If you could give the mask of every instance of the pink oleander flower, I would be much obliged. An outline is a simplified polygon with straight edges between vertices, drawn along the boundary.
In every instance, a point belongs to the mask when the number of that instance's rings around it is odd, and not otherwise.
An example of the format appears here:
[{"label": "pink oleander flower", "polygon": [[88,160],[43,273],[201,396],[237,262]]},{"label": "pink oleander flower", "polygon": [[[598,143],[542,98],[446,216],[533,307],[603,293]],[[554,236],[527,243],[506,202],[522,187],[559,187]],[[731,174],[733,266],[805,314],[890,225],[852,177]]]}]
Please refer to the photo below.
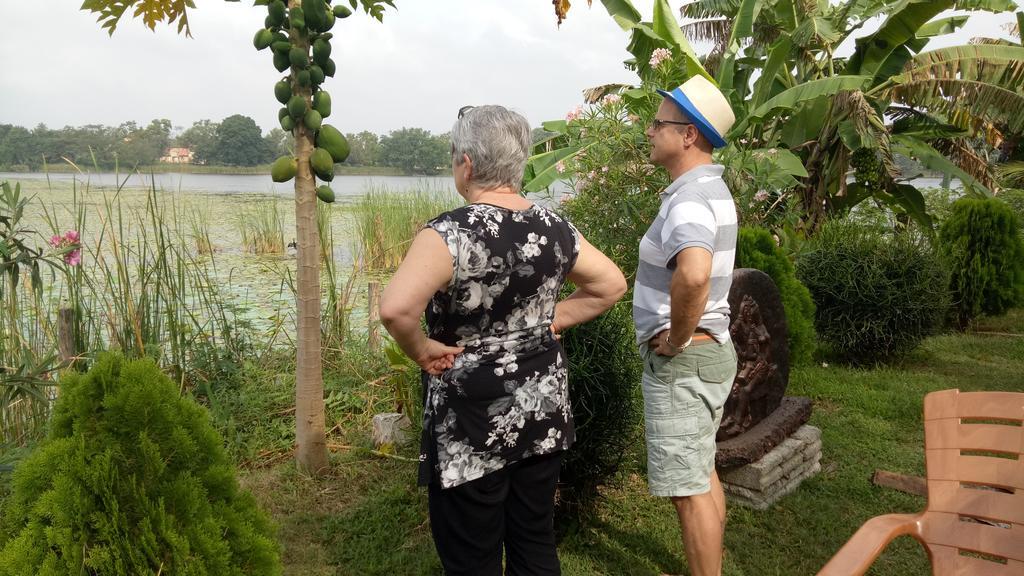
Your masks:
[{"label": "pink oleander flower", "polygon": [[593,171],[588,172],[587,177],[590,180],[594,180],[596,177],[596,172],[592,170]]},{"label": "pink oleander flower", "polygon": [[555,166],[558,173],[564,173],[566,169],[565,165],[563,161],[558,161]]},{"label": "pink oleander flower", "polygon": [[663,62],[672,58],[672,54],[670,50],[663,48],[659,48],[654,50],[650,59],[649,64],[653,67],[657,67]]},{"label": "pink oleander flower", "polygon": [[622,99],[620,95],[616,94],[607,94],[602,98],[601,103],[604,105],[611,105],[619,103]]},{"label": "pink oleander flower", "polygon": [[754,200],[758,202],[762,202],[768,199],[768,192],[765,190],[759,190],[754,196]]},{"label": "pink oleander flower", "polygon": [[604,166],[601,168],[601,172],[606,173],[609,171],[609,167],[608,166]]},{"label": "pink oleander flower", "polygon": [[60,250],[71,249],[63,255],[63,259],[69,266],[78,266],[81,262],[80,233],[74,230],[69,230],[62,236],[55,235],[50,238],[49,243],[53,248]]},{"label": "pink oleander flower", "polygon": [[582,113],[582,106],[578,105],[568,112],[566,116],[566,121],[572,121],[578,119]]}]

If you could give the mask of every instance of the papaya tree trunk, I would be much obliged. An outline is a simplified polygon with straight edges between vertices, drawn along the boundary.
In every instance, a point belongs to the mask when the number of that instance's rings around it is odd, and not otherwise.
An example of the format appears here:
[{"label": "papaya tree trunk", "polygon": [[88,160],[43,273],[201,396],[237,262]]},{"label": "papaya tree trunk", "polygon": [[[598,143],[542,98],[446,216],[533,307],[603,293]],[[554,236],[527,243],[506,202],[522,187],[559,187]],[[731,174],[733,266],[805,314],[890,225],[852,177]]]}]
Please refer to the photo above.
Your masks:
[{"label": "papaya tree trunk", "polygon": [[[312,133],[298,120],[294,133],[298,169],[294,184],[297,246],[297,301],[296,402],[295,406],[296,428],[296,460],[298,468],[308,474],[317,474],[327,467],[321,350],[320,305],[320,247],[317,227],[315,182],[310,165],[310,157],[313,150]],[[310,43],[304,33],[293,28],[292,44],[308,51]],[[293,67],[293,90],[310,102],[311,92],[310,87],[299,87],[294,80],[295,71]],[[299,6],[299,0],[290,0],[289,7]],[[295,33],[301,34],[301,39],[296,39]]]}]

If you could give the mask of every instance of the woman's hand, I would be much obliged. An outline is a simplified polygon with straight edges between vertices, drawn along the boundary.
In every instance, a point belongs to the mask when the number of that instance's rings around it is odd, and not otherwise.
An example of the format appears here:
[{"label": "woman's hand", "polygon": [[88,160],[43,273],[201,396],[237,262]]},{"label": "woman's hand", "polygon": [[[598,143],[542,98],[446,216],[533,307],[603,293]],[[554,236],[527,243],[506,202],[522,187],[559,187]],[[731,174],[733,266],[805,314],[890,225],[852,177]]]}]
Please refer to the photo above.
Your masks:
[{"label": "woman's hand", "polygon": [[419,352],[414,359],[419,366],[425,371],[432,375],[439,375],[444,371],[453,366],[455,357],[462,353],[465,348],[448,346],[438,341],[431,339],[427,339],[424,346]]}]

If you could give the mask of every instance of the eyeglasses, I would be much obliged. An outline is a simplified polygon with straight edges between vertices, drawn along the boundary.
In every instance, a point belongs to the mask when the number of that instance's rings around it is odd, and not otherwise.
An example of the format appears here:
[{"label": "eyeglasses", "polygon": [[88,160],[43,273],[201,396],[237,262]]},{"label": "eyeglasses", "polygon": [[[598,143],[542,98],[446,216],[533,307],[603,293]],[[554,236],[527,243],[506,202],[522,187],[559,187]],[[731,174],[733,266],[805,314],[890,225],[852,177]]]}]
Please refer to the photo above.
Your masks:
[{"label": "eyeglasses", "polygon": [[458,119],[462,119],[465,114],[470,110],[474,108],[474,106],[472,105],[465,105],[467,106],[462,106],[458,111]]},{"label": "eyeglasses", "polygon": [[651,127],[656,131],[665,125],[692,125],[692,122],[685,122],[677,121],[665,120],[654,118],[651,123]]}]

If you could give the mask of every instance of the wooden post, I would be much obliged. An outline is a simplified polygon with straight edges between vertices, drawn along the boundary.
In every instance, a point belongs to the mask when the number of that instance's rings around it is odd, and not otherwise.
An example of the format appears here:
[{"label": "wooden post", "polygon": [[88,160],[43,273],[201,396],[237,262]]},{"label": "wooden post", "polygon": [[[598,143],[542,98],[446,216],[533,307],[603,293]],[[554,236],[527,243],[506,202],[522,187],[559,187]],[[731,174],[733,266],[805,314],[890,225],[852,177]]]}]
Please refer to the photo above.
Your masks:
[{"label": "wooden post", "polygon": [[74,308],[60,308],[58,314],[58,344],[59,352],[63,361],[70,364],[78,357],[80,351],[77,350],[75,334],[76,334],[76,316]]},{"label": "wooden post", "polygon": [[371,281],[368,285],[368,344],[370,349],[374,351],[380,349],[380,303],[382,291],[379,281]]}]

